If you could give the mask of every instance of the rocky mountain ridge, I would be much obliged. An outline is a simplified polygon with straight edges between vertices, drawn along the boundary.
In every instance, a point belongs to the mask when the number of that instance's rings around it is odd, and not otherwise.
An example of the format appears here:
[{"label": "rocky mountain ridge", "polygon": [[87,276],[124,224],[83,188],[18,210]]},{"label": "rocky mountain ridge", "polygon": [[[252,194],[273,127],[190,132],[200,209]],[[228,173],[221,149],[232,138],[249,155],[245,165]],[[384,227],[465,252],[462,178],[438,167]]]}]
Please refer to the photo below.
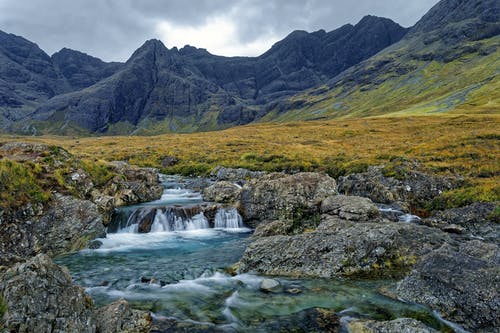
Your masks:
[{"label": "rocky mountain ridge", "polygon": [[[224,57],[212,55],[205,50],[187,46],[181,49],[168,49],[159,40],[149,40],[135,52],[125,64],[107,64],[78,52],[64,49],[54,55],[51,59],[33,44],[30,46],[42,55],[36,58],[43,65],[51,79],[48,91],[39,97],[37,88],[33,89],[34,102],[29,104],[20,98],[11,97],[18,102],[3,105],[1,114],[5,114],[2,128],[21,118],[34,120],[30,126],[13,124],[10,129],[28,133],[53,132],[62,133],[69,132],[72,127],[100,133],[129,133],[141,128],[153,128],[153,132],[180,131],[194,131],[202,129],[216,129],[248,123],[258,119],[272,108],[275,101],[321,84],[355,64],[366,59],[399,40],[406,34],[407,30],[390,20],[373,16],[366,16],[356,25],[349,24],[330,32],[322,30],[311,33],[296,30],[259,57]],[[12,80],[9,76],[3,75],[6,85]],[[10,98],[9,91],[5,90],[5,98]],[[43,82],[43,72],[37,76]],[[10,36],[16,40],[21,37]]]}]

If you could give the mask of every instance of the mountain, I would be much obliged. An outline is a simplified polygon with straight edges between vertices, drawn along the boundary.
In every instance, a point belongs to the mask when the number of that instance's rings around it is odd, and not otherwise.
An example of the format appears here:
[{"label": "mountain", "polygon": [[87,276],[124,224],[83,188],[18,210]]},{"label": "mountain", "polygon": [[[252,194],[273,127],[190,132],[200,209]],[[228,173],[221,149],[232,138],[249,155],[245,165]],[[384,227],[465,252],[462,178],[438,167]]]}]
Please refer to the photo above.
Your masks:
[{"label": "mountain", "polygon": [[66,48],[65,47],[51,56],[52,63],[55,69],[64,77],[71,88],[71,90],[78,90],[90,86],[103,79],[110,76],[122,68],[123,64],[117,62],[107,63],[97,58],[88,55],[84,53]]},{"label": "mountain", "polygon": [[311,33],[296,31],[274,45],[269,51],[258,57],[224,57],[212,55],[205,50],[187,46],[181,49],[167,49],[159,40],[150,40],[140,47],[123,66],[112,75],[84,89],[54,97],[36,109],[29,119],[34,120],[28,128],[23,121],[23,129],[32,132],[70,133],[82,129],[92,132],[113,134],[124,133],[154,133],[170,131],[186,132],[200,130],[212,130],[252,122],[266,114],[276,101],[326,82],[336,75],[398,41],[406,34],[407,30],[389,19],[367,16],[355,25],[347,25],[328,33],[323,30]]},{"label": "mountain", "polygon": [[64,49],[50,57],[35,44],[21,37],[0,31],[0,127],[5,127],[25,117],[35,110],[40,104],[57,95],[80,89],[94,84],[103,78],[111,75],[123,65],[116,63],[105,63],[98,59],[76,51]]},{"label": "mountain", "polygon": [[463,112],[497,113],[500,105],[500,2],[496,0],[443,0],[435,6],[413,27],[403,39],[374,56],[350,68],[325,84],[280,102],[261,121],[277,120],[279,121],[320,119],[325,118],[428,114],[448,112],[464,113]]}]

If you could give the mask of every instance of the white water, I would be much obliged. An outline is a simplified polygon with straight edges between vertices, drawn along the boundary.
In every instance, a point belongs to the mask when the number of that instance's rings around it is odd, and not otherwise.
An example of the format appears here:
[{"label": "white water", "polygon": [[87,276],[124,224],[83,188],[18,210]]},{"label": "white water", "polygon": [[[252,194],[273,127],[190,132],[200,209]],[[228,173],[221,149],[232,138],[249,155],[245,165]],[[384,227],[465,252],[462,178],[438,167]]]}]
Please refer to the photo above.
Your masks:
[{"label": "white water", "polygon": [[242,218],[235,208],[226,209],[222,208],[217,211],[215,218],[215,228],[232,229],[238,229],[243,227],[243,222]]},{"label": "white water", "polygon": [[203,229],[209,229],[209,224],[207,218],[201,213],[197,214],[190,218],[185,219],[176,215],[174,211],[170,210],[163,211],[157,210],[153,223],[151,227],[151,233],[160,232],[187,231]]}]

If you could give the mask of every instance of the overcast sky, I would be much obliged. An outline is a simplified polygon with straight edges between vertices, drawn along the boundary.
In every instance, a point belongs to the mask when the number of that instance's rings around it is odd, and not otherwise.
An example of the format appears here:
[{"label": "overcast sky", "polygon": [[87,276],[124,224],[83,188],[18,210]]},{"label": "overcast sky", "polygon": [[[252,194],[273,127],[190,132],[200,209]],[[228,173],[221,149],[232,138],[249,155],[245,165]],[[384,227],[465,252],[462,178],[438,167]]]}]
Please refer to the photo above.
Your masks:
[{"label": "overcast sky", "polygon": [[22,36],[38,44],[42,49],[51,54],[64,47],[82,51],[107,61],[125,61],[146,39],[159,38],[168,47],[190,45],[208,49],[211,53],[228,56],[239,55],[255,56],[261,54],[292,31],[298,29],[312,31],[323,29],[329,31],[348,23],[356,23],[366,14],[388,17],[406,27],[415,24],[438,0],[0,0],[0,30]]}]

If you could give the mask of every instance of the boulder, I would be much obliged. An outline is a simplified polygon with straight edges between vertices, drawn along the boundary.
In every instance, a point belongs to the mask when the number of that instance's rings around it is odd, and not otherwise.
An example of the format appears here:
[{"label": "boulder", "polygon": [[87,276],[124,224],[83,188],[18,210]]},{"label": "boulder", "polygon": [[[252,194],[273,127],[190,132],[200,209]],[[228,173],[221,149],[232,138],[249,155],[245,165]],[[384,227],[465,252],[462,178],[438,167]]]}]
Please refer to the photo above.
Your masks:
[{"label": "boulder", "polygon": [[373,202],[387,204],[397,203],[402,207],[407,208],[413,206],[419,206],[431,200],[445,191],[456,188],[462,184],[462,180],[456,178],[435,176],[426,174],[415,170],[416,166],[402,166],[396,167],[396,172],[388,172],[384,166],[375,166],[369,167],[367,172],[354,174],[339,178],[338,182],[339,184],[338,189],[341,194],[352,195],[370,198]]},{"label": "boulder", "polygon": [[423,224],[449,231],[456,230],[461,230],[460,233],[467,234],[473,237],[478,237],[490,242],[494,242],[498,244],[500,240],[500,225],[496,219],[494,212],[498,207],[498,203],[484,203],[478,202],[473,204],[463,207],[434,212],[432,216],[422,221]]},{"label": "boulder", "polygon": [[51,207],[33,226],[33,230],[35,238],[34,249],[36,253],[45,253],[54,256],[62,253],[74,251],[85,248],[93,239],[105,237],[105,230],[101,216],[96,205],[90,201],[77,199],[71,196],[55,195]]},{"label": "boulder", "polygon": [[142,168],[130,165],[128,163],[120,161],[109,162],[114,172],[120,175],[113,178],[109,183],[102,191],[104,195],[109,195],[115,198],[115,204],[119,206],[124,205],[128,205],[156,200],[160,198],[163,192],[163,188],[159,182],[159,175],[157,170],[153,168]]},{"label": "boulder", "polygon": [[95,332],[95,323],[92,312],[92,299],[85,294],[83,289],[72,284],[71,277],[67,269],[55,265],[47,255],[41,254],[23,263],[17,264],[3,273],[0,277],[0,295],[7,307],[7,311],[4,316],[4,324],[6,329],[13,332],[86,332],[91,333]]},{"label": "boulder", "polygon": [[244,182],[254,178],[256,178],[264,174],[264,172],[256,171],[251,171],[247,169],[241,168],[228,168],[219,166],[211,170],[210,177],[218,181]]},{"label": "boulder", "polygon": [[291,219],[313,213],[319,212],[319,205],[322,200],[337,193],[335,180],[325,174],[313,173],[300,173],[292,175],[288,175],[280,173],[272,173],[250,180],[243,188],[241,194],[241,213],[246,223],[254,227],[264,220]]},{"label": "boulder", "polygon": [[203,198],[205,201],[219,203],[234,203],[238,201],[240,197],[241,190],[241,186],[235,184],[231,182],[225,181],[219,181],[209,186],[203,190]]},{"label": "boulder", "polygon": [[320,228],[316,231],[292,236],[274,236],[258,238],[248,246],[239,264],[240,272],[247,272],[251,271],[268,275],[334,278],[341,277],[398,277],[409,271],[418,261],[421,256],[439,247],[444,243],[451,241],[449,235],[437,229],[413,224],[393,223],[369,223],[351,222],[343,220],[341,225],[334,229]]},{"label": "boulder", "polygon": [[27,259],[40,253],[46,253],[52,256],[85,248],[92,240],[105,235],[105,230],[97,206],[88,200],[82,200],[69,196],[55,194],[43,215],[30,214],[16,218],[9,217],[0,224],[0,265],[10,265]]},{"label": "boulder", "polygon": [[348,323],[348,329],[350,333],[437,333],[438,331],[434,329],[427,326],[421,322],[414,319],[408,318],[400,318],[395,320],[389,321],[380,321],[364,320],[355,320]]},{"label": "boulder", "polygon": [[362,221],[360,222],[376,221],[380,219],[380,212],[378,208],[370,199],[354,196],[336,195],[338,196],[330,196],[322,201],[320,209],[321,213],[330,215],[337,216],[341,219],[351,221]]},{"label": "boulder", "polygon": [[95,317],[97,328],[97,332],[102,333],[146,333],[150,331],[152,324],[152,317],[150,313],[145,311],[133,310],[125,299],[121,299],[103,307],[95,310]]},{"label": "boulder", "polygon": [[259,289],[264,292],[275,292],[280,290],[281,288],[281,284],[278,280],[270,279],[266,278],[268,279],[263,279],[260,283]]},{"label": "boulder", "polygon": [[399,283],[397,289],[398,296],[404,299],[426,305],[440,313],[444,318],[462,326],[467,330],[492,332],[500,326],[500,254],[499,247],[494,244],[474,240],[455,246],[446,244],[437,250],[430,253],[422,259],[420,263],[416,265],[411,274]]}]

